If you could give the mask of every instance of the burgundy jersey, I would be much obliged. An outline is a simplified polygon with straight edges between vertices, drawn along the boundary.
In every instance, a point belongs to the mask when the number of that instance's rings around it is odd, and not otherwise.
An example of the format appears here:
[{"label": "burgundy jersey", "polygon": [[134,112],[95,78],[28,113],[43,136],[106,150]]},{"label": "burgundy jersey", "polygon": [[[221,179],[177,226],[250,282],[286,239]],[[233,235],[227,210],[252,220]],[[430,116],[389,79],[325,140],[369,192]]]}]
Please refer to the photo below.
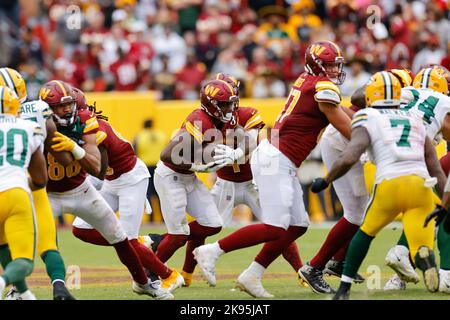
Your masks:
[{"label": "burgundy jersey", "polygon": [[[225,129],[230,129],[230,125],[228,124],[219,123],[219,128],[213,120],[213,118],[206,113],[203,109],[199,108],[189,114],[182,126],[180,130],[184,130],[188,131],[193,138],[204,147],[208,144],[214,142],[219,143],[223,143],[223,141],[216,141],[217,134],[215,134],[219,129],[221,137],[225,137]],[[182,170],[173,165],[168,163],[164,163],[166,166],[179,173],[186,174],[193,174],[193,172],[189,170]]]},{"label": "burgundy jersey", "polygon": [[108,180],[114,180],[124,173],[131,171],[136,164],[137,158],[131,144],[127,141],[106,121],[98,119],[99,127],[98,131],[96,134],[96,141],[98,146],[102,146],[106,148],[108,157],[108,164],[109,166],[105,178]]},{"label": "burgundy jersey", "polygon": [[[229,181],[238,182],[243,182],[252,180],[252,175],[250,163],[247,157],[245,164],[238,164],[236,163],[230,166],[227,166],[217,171],[217,176],[222,179]],[[260,114],[256,109],[248,107],[239,107],[237,114],[237,125],[242,126],[245,130],[256,129],[260,129],[264,127],[265,123],[264,123]]]},{"label": "burgundy jersey", "polygon": [[339,88],[325,76],[314,76],[305,72],[301,74],[292,87],[284,108],[277,118],[276,122],[272,131],[270,141],[274,145],[298,167],[316,146],[319,135],[329,122],[325,115],[319,109],[318,102],[326,102],[336,104],[340,103],[340,95]]},{"label": "burgundy jersey", "polygon": [[[80,164],[75,160],[69,165],[65,167],[58,163],[50,153],[47,153],[48,175],[49,178],[47,186],[47,192],[63,192],[72,190],[81,185],[85,180],[87,176],[86,171],[82,169]],[[78,110],[78,114],[74,124],[64,129],[63,133],[67,135],[67,132],[77,133],[82,136],[97,133],[99,126],[97,119],[94,113],[86,109]]]},{"label": "burgundy jersey", "polygon": [[443,170],[447,177],[449,175],[450,167],[450,152],[449,152],[441,158],[440,161],[441,166]]}]

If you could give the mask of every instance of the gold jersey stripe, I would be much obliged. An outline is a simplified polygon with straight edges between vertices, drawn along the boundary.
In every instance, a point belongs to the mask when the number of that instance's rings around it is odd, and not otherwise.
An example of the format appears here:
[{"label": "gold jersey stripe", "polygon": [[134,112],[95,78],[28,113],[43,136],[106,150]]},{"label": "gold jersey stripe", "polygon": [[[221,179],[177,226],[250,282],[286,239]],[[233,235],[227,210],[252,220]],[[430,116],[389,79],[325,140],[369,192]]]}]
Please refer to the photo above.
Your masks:
[{"label": "gold jersey stripe", "polygon": [[262,118],[260,114],[258,113],[257,112],[254,116],[249,119],[245,125],[244,129],[249,129],[253,127],[254,127],[262,122]]},{"label": "gold jersey stripe", "polygon": [[202,143],[204,138],[203,135],[199,129],[194,126],[191,122],[186,122],[186,126],[185,126],[187,131],[200,143]]},{"label": "gold jersey stripe", "polygon": [[102,131],[98,131],[96,134],[96,142],[97,146],[101,144],[107,137],[107,133]]},{"label": "gold jersey stripe", "polygon": [[88,125],[86,125],[85,129],[84,127],[83,133],[86,133],[91,131],[99,127],[99,125],[97,121],[95,122]]}]

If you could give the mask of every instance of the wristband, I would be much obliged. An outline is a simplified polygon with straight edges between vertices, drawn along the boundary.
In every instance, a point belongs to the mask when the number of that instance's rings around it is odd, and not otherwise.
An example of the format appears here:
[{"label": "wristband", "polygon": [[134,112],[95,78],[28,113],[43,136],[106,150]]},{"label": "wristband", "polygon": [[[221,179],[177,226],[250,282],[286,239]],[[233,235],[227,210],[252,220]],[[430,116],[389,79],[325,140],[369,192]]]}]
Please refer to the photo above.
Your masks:
[{"label": "wristband", "polygon": [[85,157],[86,153],[86,152],[83,148],[76,144],[73,150],[71,152],[75,159],[75,160],[79,160]]}]

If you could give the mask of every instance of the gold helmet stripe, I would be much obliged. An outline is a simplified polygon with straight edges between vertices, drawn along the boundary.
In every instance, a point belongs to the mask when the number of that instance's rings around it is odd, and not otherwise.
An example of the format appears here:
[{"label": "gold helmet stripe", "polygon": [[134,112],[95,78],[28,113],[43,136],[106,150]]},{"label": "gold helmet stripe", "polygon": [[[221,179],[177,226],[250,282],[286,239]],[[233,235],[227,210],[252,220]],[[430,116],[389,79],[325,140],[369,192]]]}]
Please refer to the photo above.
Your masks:
[{"label": "gold helmet stripe", "polygon": [[383,71],[381,74],[383,78],[384,86],[384,99],[393,99],[393,91],[391,78],[389,76],[388,72]]},{"label": "gold helmet stripe", "polygon": [[64,96],[68,96],[67,92],[63,84],[58,80],[53,80],[53,82],[54,82],[60,87],[63,92]]},{"label": "gold helmet stripe", "polygon": [[4,98],[4,87],[2,86],[0,86],[0,113],[2,114],[4,113],[3,108],[4,102],[3,104]]},{"label": "gold helmet stripe", "polygon": [[9,73],[9,70],[6,68],[1,68],[0,71],[0,73],[6,85],[15,92],[18,97],[19,95],[17,89],[14,83],[13,79]]},{"label": "gold helmet stripe", "polygon": [[342,57],[342,56],[341,52],[339,48],[334,42],[326,40],[326,42],[330,43],[336,50],[338,55],[338,57]]}]

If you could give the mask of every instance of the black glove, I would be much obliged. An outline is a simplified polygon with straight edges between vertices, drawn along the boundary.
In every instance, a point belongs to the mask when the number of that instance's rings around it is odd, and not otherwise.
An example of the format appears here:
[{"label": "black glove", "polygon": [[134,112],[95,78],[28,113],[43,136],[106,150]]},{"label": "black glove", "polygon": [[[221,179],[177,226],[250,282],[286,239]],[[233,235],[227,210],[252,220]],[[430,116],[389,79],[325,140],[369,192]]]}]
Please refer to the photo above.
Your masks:
[{"label": "black glove", "polygon": [[311,187],[311,191],[314,193],[318,193],[323,190],[327,188],[329,184],[327,183],[325,179],[321,178],[318,178],[314,179]]},{"label": "black glove", "polygon": [[[424,229],[432,219],[436,218],[435,224],[436,226],[440,224],[448,215],[448,211],[444,208],[441,205],[437,204],[435,209],[426,217],[424,224]],[[450,219],[446,218],[446,224],[449,224],[448,228],[450,229]],[[447,227],[446,230],[447,232]]]}]

